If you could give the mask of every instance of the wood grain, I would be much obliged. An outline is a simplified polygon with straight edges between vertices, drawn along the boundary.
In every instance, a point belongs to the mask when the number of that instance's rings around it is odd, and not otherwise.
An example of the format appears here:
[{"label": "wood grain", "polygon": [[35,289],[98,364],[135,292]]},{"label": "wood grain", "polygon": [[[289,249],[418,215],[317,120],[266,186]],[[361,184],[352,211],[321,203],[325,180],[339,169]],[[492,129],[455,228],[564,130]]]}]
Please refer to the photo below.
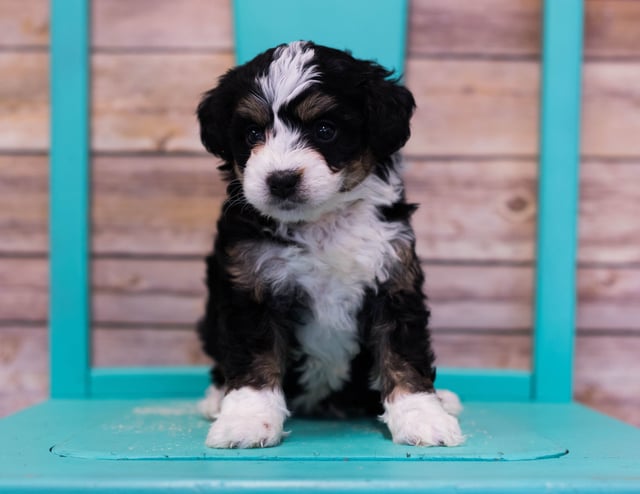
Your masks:
[{"label": "wood grain", "polygon": [[43,156],[0,156],[0,253],[40,254],[44,255],[48,249],[48,168],[47,158]]},{"label": "wood grain", "polygon": [[[425,259],[436,346],[442,365],[528,368],[529,363],[533,242],[535,227],[539,66],[540,0],[412,0],[407,81],[420,106],[414,121],[407,180],[409,199],[424,203],[414,218],[421,258]],[[191,327],[201,314],[204,294],[202,256],[210,246],[224,186],[216,179],[215,161],[202,153],[193,112],[200,95],[233,63],[230,1],[206,0],[97,0],[93,1],[93,149],[98,152],[93,169],[93,250],[99,257],[93,265],[96,362],[103,364],[175,364],[204,362]],[[640,426],[640,363],[640,224],[638,220],[640,165],[640,2],[625,0],[587,0],[582,153],[586,157],[581,174],[579,299],[576,374],[577,398]],[[0,73],[9,74],[0,85],[0,416],[45,397],[47,386],[47,214],[49,97],[48,92],[48,0],[0,0]]]},{"label": "wood grain", "polygon": [[216,168],[219,163],[212,157],[158,157],[149,158],[113,157],[99,157],[94,160],[93,188],[93,250],[101,254],[117,253],[134,254],[154,253],[159,254],[185,254],[202,256],[212,245],[216,222],[224,196],[225,187]]},{"label": "wood grain", "polygon": [[[204,303],[204,262],[199,259],[180,258],[157,260],[135,259],[96,259],[93,264],[93,315],[95,323],[113,326],[138,325],[193,327],[202,314]],[[454,329],[480,331],[497,331],[528,330],[532,323],[531,309],[533,274],[532,268],[524,266],[426,264],[424,266],[427,276],[426,289],[433,312],[432,325],[435,329]],[[578,270],[578,327],[584,330],[640,332],[640,277],[638,268],[603,268],[585,267]],[[48,298],[47,264],[46,259],[17,258],[0,258],[0,323],[15,321],[35,323],[46,321]]]},{"label": "wood grain", "polygon": [[0,47],[7,47],[18,48],[31,47],[46,48],[49,43],[49,2],[45,0],[0,0]]},{"label": "wood grain", "polygon": [[[407,154],[415,156],[536,156],[537,146],[539,68],[536,62],[522,61],[412,59],[407,66],[407,83],[416,95],[418,109],[413,122],[413,136],[406,148]],[[122,152],[157,152],[176,151],[203,152],[199,141],[194,111],[202,92],[214,85],[217,77],[233,64],[230,53],[169,53],[98,53],[93,57],[92,144],[95,151]],[[582,151],[585,156],[614,157],[640,156],[640,141],[634,137],[640,133],[640,112],[632,111],[640,100],[640,63],[592,62],[584,65],[584,106]],[[47,56],[42,53],[19,53],[0,51],[0,71],[14,74],[0,90],[0,105],[7,110],[0,113],[0,150],[46,150],[48,145],[48,115]]]},{"label": "wood grain", "polygon": [[[418,239],[418,253],[425,260],[443,262],[529,262],[533,260],[536,206],[536,171],[534,162],[527,160],[492,159],[488,160],[411,160],[405,171],[408,200],[422,204],[412,220]],[[120,255],[179,255],[202,256],[211,246],[220,205],[224,195],[224,186],[216,169],[217,161],[210,156],[97,156],[93,163],[93,251],[101,256]],[[640,263],[640,224],[636,219],[640,195],[640,166],[635,162],[589,161],[582,164],[580,218],[580,243],[579,258],[581,262],[621,266]],[[47,250],[48,170],[46,156],[0,156],[0,253],[45,254]]]},{"label": "wood grain", "polygon": [[[413,0],[411,4],[409,50],[410,56],[456,56],[538,57],[540,53],[541,0],[482,0],[471,2],[460,0]],[[585,0],[585,54],[587,58],[597,58],[637,57],[640,53],[640,3],[632,0]]]},{"label": "wood grain", "polygon": [[48,392],[48,344],[47,331],[43,326],[35,327],[22,327],[9,325],[0,327],[0,417],[5,416],[20,409],[46,399]]},{"label": "wood grain", "polygon": [[640,128],[640,63],[608,62],[595,62],[585,64],[583,70],[583,112],[582,151],[584,155],[621,157],[640,156],[640,140],[634,137],[638,135]]},{"label": "wood grain", "polygon": [[147,54],[96,54],[92,60],[93,80],[92,105],[92,146],[97,151],[151,151],[155,152],[176,151],[202,151],[195,114],[195,109],[203,93],[215,85],[218,77],[232,65],[232,54],[204,54],[196,53],[162,54],[151,53]]},{"label": "wood grain", "polygon": [[483,0],[470,2],[462,0],[414,0],[410,3],[409,56],[438,55],[467,55],[471,54],[525,56],[539,54],[541,0]]},{"label": "wood grain", "polygon": [[49,112],[48,55],[44,53],[5,51],[0,51],[0,74],[11,74],[11,77],[3,77],[0,86],[0,152],[13,151],[47,151],[49,144],[48,127]]},{"label": "wood grain", "polygon": [[129,0],[97,0],[92,3],[92,19],[93,23],[92,44],[99,49],[129,48],[180,49],[232,50],[232,35],[231,4],[230,0],[182,0],[178,2],[170,0],[137,0],[133,3]]},{"label": "wood grain", "polygon": [[[534,57],[539,55],[541,0],[478,0],[471,2],[460,0],[412,0],[410,4],[409,55],[414,56],[446,55],[453,56],[509,56]],[[93,44],[97,49],[131,48],[232,50],[231,10],[229,0],[183,0],[177,4],[169,0],[94,0],[92,4]],[[637,57],[640,53],[640,4],[632,0],[585,0],[585,53],[587,57]],[[0,5],[0,46],[47,47],[49,33],[47,0],[1,0]]]},{"label": "wood grain", "polygon": [[409,155],[447,155],[462,156],[488,154],[493,155],[531,155],[536,154],[538,115],[539,68],[536,62],[435,60],[423,59],[410,60],[407,67],[407,85],[414,94],[418,107],[412,123],[412,137],[405,149]]},{"label": "wood grain", "polygon": [[587,57],[598,57],[602,58],[625,57],[634,58],[640,55],[640,5],[638,1],[620,0],[587,0],[585,15],[585,53]]},{"label": "wood grain", "polygon": [[[575,379],[576,396],[581,402],[640,427],[640,417],[637,412],[640,401],[640,361],[636,358],[640,351],[640,338],[636,336],[614,337],[599,335],[580,334],[577,339]],[[194,331],[179,329],[133,328],[110,329],[97,327],[94,334],[94,364],[99,365],[207,365],[207,359],[201,353]],[[0,417],[46,398],[48,386],[47,353],[47,336],[45,327],[22,328],[24,327],[0,327]],[[530,344],[528,337],[517,334],[492,335],[435,332],[434,341],[440,366],[514,368],[527,369],[529,364]]]}]

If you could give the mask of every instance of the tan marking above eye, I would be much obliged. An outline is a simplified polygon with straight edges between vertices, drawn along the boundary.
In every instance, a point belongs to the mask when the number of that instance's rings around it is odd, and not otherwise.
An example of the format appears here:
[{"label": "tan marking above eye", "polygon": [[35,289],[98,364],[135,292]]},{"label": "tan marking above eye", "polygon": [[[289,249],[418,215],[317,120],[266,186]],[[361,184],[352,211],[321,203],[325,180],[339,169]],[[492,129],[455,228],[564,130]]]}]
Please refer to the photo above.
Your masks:
[{"label": "tan marking above eye", "polygon": [[337,101],[331,96],[322,93],[316,92],[304,99],[296,106],[294,111],[301,120],[306,122],[311,121],[337,107]]},{"label": "tan marking above eye", "polygon": [[256,95],[251,94],[239,101],[236,110],[237,114],[252,121],[259,126],[265,127],[270,123],[271,117],[269,106],[263,99]]}]

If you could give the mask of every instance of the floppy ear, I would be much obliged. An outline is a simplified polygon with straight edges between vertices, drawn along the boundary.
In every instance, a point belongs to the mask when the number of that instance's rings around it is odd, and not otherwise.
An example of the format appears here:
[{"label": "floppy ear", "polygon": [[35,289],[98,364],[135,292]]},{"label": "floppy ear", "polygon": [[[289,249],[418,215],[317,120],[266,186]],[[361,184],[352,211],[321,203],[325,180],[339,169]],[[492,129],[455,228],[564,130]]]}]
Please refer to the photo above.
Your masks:
[{"label": "floppy ear", "polygon": [[397,79],[388,79],[391,73],[379,66],[373,66],[373,76],[369,79],[367,95],[368,99],[367,104],[370,146],[375,156],[380,160],[385,160],[402,147],[410,137],[410,120],[415,108],[415,101],[410,91],[400,84]]},{"label": "floppy ear", "polygon": [[229,132],[233,111],[236,104],[236,90],[233,83],[236,78],[236,69],[233,69],[220,78],[218,86],[210,90],[204,94],[197,108],[197,116],[199,121],[201,142],[208,151],[228,162],[232,157]]}]

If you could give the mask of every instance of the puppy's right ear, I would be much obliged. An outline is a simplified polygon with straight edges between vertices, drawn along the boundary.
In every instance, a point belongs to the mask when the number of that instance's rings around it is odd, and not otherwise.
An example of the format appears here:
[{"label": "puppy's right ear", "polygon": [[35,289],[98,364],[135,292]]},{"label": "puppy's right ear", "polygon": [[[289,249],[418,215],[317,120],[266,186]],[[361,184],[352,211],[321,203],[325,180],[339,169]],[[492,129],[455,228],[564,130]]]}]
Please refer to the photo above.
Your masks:
[{"label": "puppy's right ear", "polygon": [[229,132],[233,111],[236,104],[236,91],[234,84],[236,73],[235,69],[228,72],[220,78],[218,86],[210,90],[204,94],[197,108],[197,116],[199,121],[201,141],[206,150],[228,162],[232,157]]}]

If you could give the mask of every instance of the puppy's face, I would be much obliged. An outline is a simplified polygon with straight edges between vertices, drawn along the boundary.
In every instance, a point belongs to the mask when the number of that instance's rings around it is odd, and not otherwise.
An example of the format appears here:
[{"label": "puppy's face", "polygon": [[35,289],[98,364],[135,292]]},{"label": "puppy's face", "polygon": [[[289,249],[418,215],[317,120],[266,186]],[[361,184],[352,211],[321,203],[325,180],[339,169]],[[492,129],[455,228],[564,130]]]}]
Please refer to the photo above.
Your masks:
[{"label": "puppy's face", "polygon": [[389,73],[374,63],[357,60],[344,52],[304,42],[296,42],[269,50],[248,63],[232,70],[222,77],[218,86],[205,95],[198,109],[203,144],[209,151],[225,160],[223,168],[229,171],[233,179],[241,180],[245,199],[263,214],[284,222],[310,221],[329,211],[342,207],[350,191],[374,171],[381,173],[390,156],[404,144],[409,136],[409,120],[415,105],[410,92],[389,79]]}]

